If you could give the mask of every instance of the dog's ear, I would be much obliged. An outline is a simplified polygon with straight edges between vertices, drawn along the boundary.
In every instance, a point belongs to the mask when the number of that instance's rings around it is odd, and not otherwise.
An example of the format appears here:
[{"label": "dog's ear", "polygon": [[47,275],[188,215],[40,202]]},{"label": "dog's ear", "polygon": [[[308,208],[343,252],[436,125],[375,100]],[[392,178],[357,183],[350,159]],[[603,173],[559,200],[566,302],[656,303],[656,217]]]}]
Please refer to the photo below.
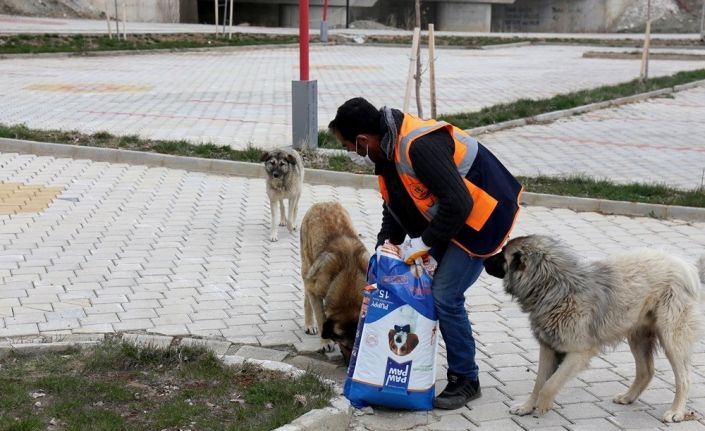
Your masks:
[{"label": "dog's ear", "polygon": [[419,340],[417,335],[413,333],[411,333],[407,338],[407,344],[410,348],[409,351],[413,350],[418,344]]},{"label": "dog's ear", "polygon": [[338,264],[337,256],[333,253],[329,252],[322,252],[318,257],[313,263],[309,269],[308,273],[305,276],[307,280],[315,278],[322,269],[327,268],[331,268]]},{"label": "dog's ear", "polygon": [[286,158],[287,162],[292,165],[296,165],[296,157],[295,159],[294,155],[288,154]]},{"label": "dog's ear", "polygon": [[263,162],[270,158],[270,153],[268,152],[264,152],[261,157],[260,160],[260,162]]},{"label": "dog's ear", "polygon": [[513,271],[522,271],[526,269],[525,256],[521,251],[517,251],[513,253],[511,262],[510,263],[510,269]]}]

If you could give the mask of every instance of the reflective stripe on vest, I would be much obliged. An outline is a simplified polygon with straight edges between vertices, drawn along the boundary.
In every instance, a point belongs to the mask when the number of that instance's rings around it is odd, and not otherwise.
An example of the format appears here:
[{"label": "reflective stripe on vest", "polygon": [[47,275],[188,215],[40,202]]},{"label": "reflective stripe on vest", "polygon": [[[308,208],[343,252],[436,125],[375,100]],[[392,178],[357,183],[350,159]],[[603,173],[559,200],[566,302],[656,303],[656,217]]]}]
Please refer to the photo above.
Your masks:
[{"label": "reflective stripe on vest", "polygon": [[430,120],[422,120],[405,113],[404,118],[395,151],[395,159],[397,170],[406,189],[417,207],[426,218],[430,220],[437,214],[439,207],[436,200],[418,179],[413,169],[409,154],[411,144],[418,138],[434,131],[445,128],[454,139],[454,159],[459,175],[463,180],[473,201],[473,207],[465,223],[475,230],[480,231],[491,215],[497,205],[497,200],[479,187],[467,180],[466,177],[476,159],[478,151],[478,142],[463,131],[445,122]]}]

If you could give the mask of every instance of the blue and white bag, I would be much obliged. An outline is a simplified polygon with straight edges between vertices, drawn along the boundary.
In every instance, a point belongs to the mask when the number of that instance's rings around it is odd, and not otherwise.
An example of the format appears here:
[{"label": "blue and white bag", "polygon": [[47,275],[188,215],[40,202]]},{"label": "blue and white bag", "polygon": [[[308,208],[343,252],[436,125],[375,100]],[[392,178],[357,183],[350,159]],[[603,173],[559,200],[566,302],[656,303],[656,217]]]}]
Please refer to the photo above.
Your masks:
[{"label": "blue and white bag", "polygon": [[438,345],[438,322],[431,290],[432,277],[429,273],[435,265],[435,260],[428,265],[407,264],[400,259],[397,247],[386,243],[370,261],[368,272],[368,284],[364,297],[353,350],[343,393],[356,408],[372,405],[414,410],[431,410],[435,394],[436,360]]}]

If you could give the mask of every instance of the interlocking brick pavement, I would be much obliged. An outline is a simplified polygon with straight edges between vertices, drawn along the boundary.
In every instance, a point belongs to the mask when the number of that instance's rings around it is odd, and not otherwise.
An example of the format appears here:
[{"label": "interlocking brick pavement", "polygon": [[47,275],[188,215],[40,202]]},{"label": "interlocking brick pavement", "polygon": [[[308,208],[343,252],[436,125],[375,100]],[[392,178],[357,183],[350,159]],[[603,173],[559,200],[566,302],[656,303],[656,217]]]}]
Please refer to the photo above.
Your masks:
[{"label": "interlocking brick pavement", "polygon": [[[241,148],[251,144],[264,148],[291,144],[291,81],[299,79],[297,46],[282,47],[250,47],[242,49],[116,56],[3,59],[0,63],[0,93],[5,103],[0,104],[0,124],[25,124],[30,128],[76,130],[88,133],[104,131],[119,135],[138,135],[145,138],[185,140],[195,143],[207,142]],[[632,80],[638,76],[639,61],[582,58],[583,51],[611,49],[580,46],[537,46],[487,50],[437,49],[436,54],[436,85],[438,113],[468,112],[499,103],[512,102],[521,98],[541,98],[572,91]],[[364,96],[376,105],[403,106],[409,60],[409,47],[318,45],[310,47],[311,79],[318,82],[318,128],[323,129],[333,117],[338,106],[351,97]],[[657,76],[704,67],[702,61],[659,61],[650,63],[650,76]],[[428,100],[428,78],[424,75],[421,99]],[[431,110],[426,101],[423,111],[427,117]]]},{"label": "interlocking brick pavement", "polygon": [[[482,135],[478,138],[512,168],[515,174],[528,176],[545,175],[565,175],[580,174],[621,183],[628,182],[660,183],[682,188],[693,189],[705,185],[705,124],[703,120],[705,109],[705,86],[675,93],[671,96],[650,99],[646,101],[600,110],[542,125],[531,125]],[[632,230],[619,238],[620,242],[627,240],[637,231]]]},{"label": "interlocking brick pavement", "polygon": [[[192,335],[257,346],[297,345],[303,348],[316,344],[316,338],[302,333],[302,286],[299,273],[298,236],[282,231],[279,242],[268,242],[268,208],[263,180],[211,175],[169,169],[0,153],[0,181],[64,188],[43,212],[0,215],[0,277],[0,338],[13,337],[59,336],[68,334],[125,332],[175,336]],[[503,291],[499,281],[483,274],[468,293],[468,310],[477,338],[483,397],[453,412],[409,413],[377,409],[374,415],[355,417],[351,430],[410,429],[597,429],[666,428],[658,419],[673,397],[673,377],[662,355],[656,362],[657,376],[639,401],[629,407],[611,403],[612,396],[624,388],[634,373],[628,347],[623,345],[593,361],[593,367],[580,373],[558,396],[556,409],[542,418],[509,416],[508,407],[524,399],[532,388],[539,348],[529,333],[527,319]],[[705,223],[613,216],[528,206],[522,210],[515,234],[540,233],[561,237],[589,260],[632,246],[657,247],[692,259],[705,251]],[[306,185],[301,202],[301,215],[316,201],[339,200],[349,210],[366,245],[372,249],[382,210],[377,191],[342,187]],[[688,406],[705,415],[705,342],[698,342],[693,360],[692,389]],[[441,347],[438,388],[445,384],[445,350]],[[705,425],[702,419],[669,428],[697,429]]]}]

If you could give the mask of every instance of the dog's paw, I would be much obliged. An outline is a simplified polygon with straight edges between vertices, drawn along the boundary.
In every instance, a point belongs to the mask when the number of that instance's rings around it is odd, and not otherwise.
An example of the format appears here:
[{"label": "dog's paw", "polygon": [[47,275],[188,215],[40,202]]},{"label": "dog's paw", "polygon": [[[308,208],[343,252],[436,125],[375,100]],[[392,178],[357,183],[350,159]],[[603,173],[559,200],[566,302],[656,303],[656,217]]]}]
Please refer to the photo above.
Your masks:
[{"label": "dog's paw", "polygon": [[294,233],[297,229],[297,226],[293,224],[289,224],[291,225],[287,225],[287,229],[288,229],[290,233]]},{"label": "dog's paw", "polygon": [[541,416],[545,414],[552,409],[553,405],[553,399],[544,399],[540,395],[536,405],[536,409],[534,411],[534,416],[537,417]]},{"label": "dog's paw", "polygon": [[319,353],[322,353],[331,352],[334,350],[335,344],[332,340],[322,339],[321,342],[321,348],[319,349]]},{"label": "dog's paw", "polygon": [[277,232],[274,232],[270,233],[270,240],[271,242],[275,242],[278,241],[278,234]]},{"label": "dog's paw", "polygon": [[680,422],[683,421],[685,416],[683,411],[681,411],[667,410],[662,417],[662,421],[666,423]]},{"label": "dog's paw", "polygon": [[524,416],[529,414],[533,412],[534,410],[533,406],[525,404],[520,405],[516,406],[513,407],[509,410],[510,414],[521,416]]},{"label": "dog's paw", "polygon": [[309,335],[314,335],[318,333],[317,328],[313,326],[309,326],[305,328],[305,333]]},{"label": "dog's paw", "polygon": [[613,400],[614,403],[623,405],[630,404],[634,402],[634,398],[630,397],[627,392],[622,394],[619,394],[614,397]]},{"label": "dog's paw", "polygon": [[279,226],[283,226],[282,227],[287,225],[287,224],[286,220],[282,220],[279,222]]}]

